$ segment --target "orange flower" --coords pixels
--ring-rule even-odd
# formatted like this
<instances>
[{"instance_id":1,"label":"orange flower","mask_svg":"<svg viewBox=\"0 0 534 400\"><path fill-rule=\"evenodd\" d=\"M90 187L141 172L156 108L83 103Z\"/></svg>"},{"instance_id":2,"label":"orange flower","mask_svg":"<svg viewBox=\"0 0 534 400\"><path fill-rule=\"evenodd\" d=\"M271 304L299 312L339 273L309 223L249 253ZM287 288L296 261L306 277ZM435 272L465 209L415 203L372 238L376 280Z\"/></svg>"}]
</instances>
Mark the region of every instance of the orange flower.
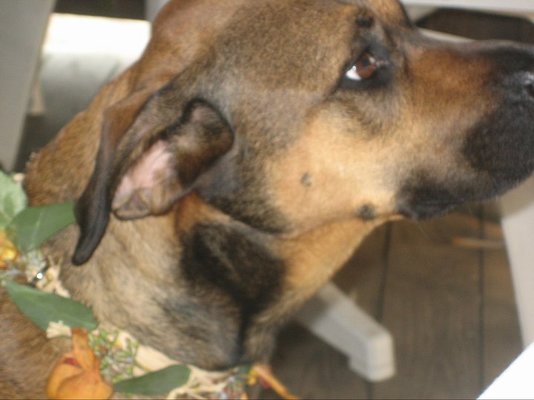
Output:
<instances>
[{"instance_id":1,"label":"orange flower","mask_svg":"<svg viewBox=\"0 0 534 400\"><path fill-rule=\"evenodd\" d=\"M15 261L19 254L17 249L13 243L8 239L6 233L0 230L0 269L6 269L8 262Z\"/></svg>"},{"instance_id":2,"label":"orange flower","mask_svg":"<svg viewBox=\"0 0 534 400\"><path fill-rule=\"evenodd\" d=\"M86 331L82 329L72 329L72 351L64 354L50 375L47 386L47 394L50 399L109 399L112 394L112 387L106 382L105 382L100 374L100 365L99 361L89 346L88 335Z\"/></svg>"}]
</instances>

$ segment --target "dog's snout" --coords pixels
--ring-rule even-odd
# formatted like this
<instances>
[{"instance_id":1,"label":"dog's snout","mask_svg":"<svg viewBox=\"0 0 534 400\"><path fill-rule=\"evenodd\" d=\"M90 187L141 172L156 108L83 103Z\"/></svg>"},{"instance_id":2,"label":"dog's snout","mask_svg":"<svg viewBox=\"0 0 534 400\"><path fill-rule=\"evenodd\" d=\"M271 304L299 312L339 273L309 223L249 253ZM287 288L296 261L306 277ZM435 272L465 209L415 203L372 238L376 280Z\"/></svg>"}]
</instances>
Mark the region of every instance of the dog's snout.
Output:
<instances>
[{"instance_id":1,"label":"dog's snout","mask_svg":"<svg viewBox=\"0 0 534 400\"><path fill-rule=\"evenodd\" d=\"M508 49L499 47L494 51L486 54L492 54L492 58L496 80L488 82L488 86L493 96L494 109L474 127L466 139L464 150L464 154L475 171L481 172L490 178L490 182L494 189L494 194L500 193L514 185L531 174L534 168L534 49L530 47L517 46Z\"/></svg>"}]
</instances>

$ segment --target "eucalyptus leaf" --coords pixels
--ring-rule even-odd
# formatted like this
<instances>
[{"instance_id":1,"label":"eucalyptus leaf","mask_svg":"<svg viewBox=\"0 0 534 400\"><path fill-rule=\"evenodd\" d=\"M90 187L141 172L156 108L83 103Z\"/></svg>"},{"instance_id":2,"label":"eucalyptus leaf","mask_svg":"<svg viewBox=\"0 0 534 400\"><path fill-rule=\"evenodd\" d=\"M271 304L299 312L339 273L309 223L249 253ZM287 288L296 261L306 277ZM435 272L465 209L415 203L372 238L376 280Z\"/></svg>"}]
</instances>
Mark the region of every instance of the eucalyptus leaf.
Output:
<instances>
[{"instance_id":1,"label":"eucalyptus leaf","mask_svg":"<svg viewBox=\"0 0 534 400\"><path fill-rule=\"evenodd\" d=\"M13 180L10 176L0 172L0 229L5 228L13 219L16 215L26 207L27 203L27 199L21 185Z\"/></svg>"},{"instance_id":2,"label":"eucalyptus leaf","mask_svg":"<svg viewBox=\"0 0 534 400\"><path fill-rule=\"evenodd\" d=\"M53 235L76 221L73 210L74 206L72 202L64 204L57 204L38 207L33 207L27 208L18 214L11 222L6 229L12 240L21 252L26 252L38 248L41 244Z\"/></svg>"},{"instance_id":3,"label":"eucalyptus leaf","mask_svg":"<svg viewBox=\"0 0 534 400\"><path fill-rule=\"evenodd\" d=\"M11 281L7 280L5 286L12 301L16 304L20 311L42 329L46 330L50 322L57 322L61 321L66 325L70 327L84 328L90 331L96 329L97 323L90 309L82 304L67 298L37 290L25 285L20 285Z\"/></svg>"},{"instance_id":4,"label":"eucalyptus leaf","mask_svg":"<svg viewBox=\"0 0 534 400\"><path fill-rule=\"evenodd\" d=\"M158 371L152 372L142 376L118 382L114 386L114 391L119 393L152 396L164 396L174 389L183 386L188 380L191 372L188 367L181 365L174 365Z\"/></svg>"}]
</instances>

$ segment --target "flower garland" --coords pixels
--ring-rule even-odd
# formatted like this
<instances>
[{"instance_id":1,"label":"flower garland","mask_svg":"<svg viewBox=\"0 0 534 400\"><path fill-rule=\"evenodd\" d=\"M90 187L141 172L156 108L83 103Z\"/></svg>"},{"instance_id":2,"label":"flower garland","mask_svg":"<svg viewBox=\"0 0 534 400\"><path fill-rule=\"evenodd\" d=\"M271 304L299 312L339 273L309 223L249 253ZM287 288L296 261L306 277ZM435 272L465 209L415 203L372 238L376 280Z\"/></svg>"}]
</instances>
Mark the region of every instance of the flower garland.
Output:
<instances>
[{"instance_id":1,"label":"flower garland","mask_svg":"<svg viewBox=\"0 0 534 400\"><path fill-rule=\"evenodd\" d=\"M59 279L60 267L44 257L38 247L51 235L73 222L72 205L65 205L35 208L28 208L26 197L21 186L22 176L9 177L0 172L0 285L4 286L13 301L25 315L46 331L48 338L71 337L72 350L62 356L49 377L47 391L50 398L110 398L113 392L122 394L164 397L168 399L247 399L247 391L259 383L271 388L285 399L296 399L271 373L268 367L261 365L237 367L223 372L205 371L189 365L183 365L152 348L144 345L127 332L104 324L97 324L90 310L81 304L73 301ZM31 286L19 285L14 281L24 278Z\"/></svg>"}]
</instances>

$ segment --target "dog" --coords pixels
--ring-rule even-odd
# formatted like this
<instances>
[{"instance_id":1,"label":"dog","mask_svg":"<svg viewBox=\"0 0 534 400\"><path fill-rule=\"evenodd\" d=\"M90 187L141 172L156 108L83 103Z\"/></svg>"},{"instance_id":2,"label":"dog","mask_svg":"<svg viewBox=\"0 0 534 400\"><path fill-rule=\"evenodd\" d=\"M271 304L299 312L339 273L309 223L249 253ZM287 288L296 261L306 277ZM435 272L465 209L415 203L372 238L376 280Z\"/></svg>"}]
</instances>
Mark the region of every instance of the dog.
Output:
<instances>
[{"instance_id":1,"label":"dog","mask_svg":"<svg viewBox=\"0 0 534 400\"><path fill-rule=\"evenodd\" d=\"M465 202L495 197L530 175L534 168L534 48L501 42L443 43L424 36L412 25L399 1L389 0L173 0L163 10L154 23L152 38L140 60L100 90L88 108L77 116L28 163L25 188L33 206L76 200L77 225L67 229L47 243L46 254L61 263L63 284L76 299L90 306L98 319L128 330L142 341L176 359L211 371L270 357L278 330L346 261L370 231L384 222L406 217L418 219L440 215ZM1 330L11 336L0 341L0 396L38 396L58 351L3 296Z\"/></svg>"}]
</instances>

